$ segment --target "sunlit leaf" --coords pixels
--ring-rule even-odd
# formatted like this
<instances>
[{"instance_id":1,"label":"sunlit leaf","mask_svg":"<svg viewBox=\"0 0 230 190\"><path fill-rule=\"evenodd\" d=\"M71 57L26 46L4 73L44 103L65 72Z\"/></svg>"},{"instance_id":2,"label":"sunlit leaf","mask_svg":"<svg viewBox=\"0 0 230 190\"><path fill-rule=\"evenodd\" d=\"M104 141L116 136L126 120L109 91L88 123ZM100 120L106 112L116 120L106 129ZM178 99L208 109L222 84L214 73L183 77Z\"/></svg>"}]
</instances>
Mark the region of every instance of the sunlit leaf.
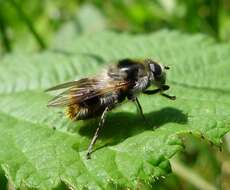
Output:
<instances>
[{"instance_id":1,"label":"sunlit leaf","mask_svg":"<svg viewBox=\"0 0 230 190\"><path fill-rule=\"evenodd\" d=\"M76 189L108 189L121 188L150 187L159 177L164 176L171 172L169 160L172 156L183 149L182 135L187 134L202 136L216 145L220 146L222 136L230 130L230 86L229 82L230 62L229 45L216 45L213 40L201 35L190 36L176 32L161 31L153 34L134 36L126 34L119 34L107 32L84 36L73 41L71 45L55 47L56 52L50 51L34 55L20 54L14 54L6 56L0 61L0 78L2 82L0 86L0 160L1 168L17 188L24 187L43 189L51 189L57 187L67 186ZM172 67L168 72L168 83L171 87L168 93L178 96L176 101L171 101L159 96L141 96L140 101L147 119L150 125L146 125L136 111L135 106L131 103L127 103L109 113L105 126L101 133L91 160L87 160L85 156L88 145L97 126L97 120L82 122L70 122L62 113L63 109L51 109L46 107L47 101L53 96L44 92L45 89L54 85L99 72L107 63L124 57L137 58L150 57Z\"/></svg>"}]
</instances>

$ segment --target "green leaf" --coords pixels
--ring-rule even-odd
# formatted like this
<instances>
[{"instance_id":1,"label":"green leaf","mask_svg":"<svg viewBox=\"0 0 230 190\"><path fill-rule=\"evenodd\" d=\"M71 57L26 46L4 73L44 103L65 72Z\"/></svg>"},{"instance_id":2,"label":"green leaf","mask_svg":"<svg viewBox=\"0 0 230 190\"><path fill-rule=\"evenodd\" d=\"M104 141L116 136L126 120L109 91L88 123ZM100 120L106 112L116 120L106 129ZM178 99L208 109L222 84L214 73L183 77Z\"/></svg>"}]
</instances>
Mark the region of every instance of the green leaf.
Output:
<instances>
[{"instance_id":1,"label":"green leaf","mask_svg":"<svg viewBox=\"0 0 230 190\"><path fill-rule=\"evenodd\" d=\"M169 159L175 154L183 149L183 143L180 137L187 134L202 136L220 147L221 139L230 129L230 102L229 98L230 88L229 79L230 65L229 45L218 45L211 39L202 35L191 36L175 32L161 31L153 34L133 36L132 35L107 32L84 36L73 41L71 45L55 47L56 52L48 51L44 53L31 55L25 54L14 54L6 56L1 60L0 67L1 76L0 97L0 165L5 174L17 188L24 187L46 189L70 187L74 189L100 189L149 188L160 177L167 175L171 170ZM171 87L168 93L178 96L176 101L171 101L159 96L140 96L140 101L147 119L150 125L146 126L136 111L135 106L131 103L126 103L109 113L106 123L106 127L101 132L100 137L95 146L96 150L92 155L92 159L86 161L85 154L89 143L97 126L97 120L72 122L67 119L62 113L63 109L50 109L46 107L47 101L53 96L44 92L43 90L59 83L76 79L99 72L106 63L125 57L138 58L150 57L172 67L168 72L168 83Z\"/></svg>"}]
</instances>

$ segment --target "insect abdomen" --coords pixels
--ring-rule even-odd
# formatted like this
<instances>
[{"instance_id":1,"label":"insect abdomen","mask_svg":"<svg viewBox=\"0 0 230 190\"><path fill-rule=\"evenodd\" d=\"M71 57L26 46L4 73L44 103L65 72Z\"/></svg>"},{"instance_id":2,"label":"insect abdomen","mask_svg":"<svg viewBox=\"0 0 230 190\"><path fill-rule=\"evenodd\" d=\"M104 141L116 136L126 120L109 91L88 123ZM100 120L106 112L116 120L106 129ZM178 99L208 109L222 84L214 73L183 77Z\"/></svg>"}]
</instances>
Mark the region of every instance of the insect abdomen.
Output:
<instances>
[{"instance_id":1,"label":"insect abdomen","mask_svg":"<svg viewBox=\"0 0 230 190\"><path fill-rule=\"evenodd\" d=\"M94 110L86 107L80 107L72 106L68 106L66 112L67 117L68 117L72 120L80 120L89 119L87 118L95 117Z\"/></svg>"},{"instance_id":2,"label":"insect abdomen","mask_svg":"<svg viewBox=\"0 0 230 190\"><path fill-rule=\"evenodd\" d=\"M76 119L76 115L79 111L80 110L78 105L70 105L72 106L68 106L65 112L65 113L67 116L68 117L72 120L75 120Z\"/></svg>"},{"instance_id":3,"label":"insect abdomen","mask_svg":"<svg viewBox=\"0 0 230 190\"><path fill-rule=\"evenodd\" d=\"M81 104L70 106L68 106L67 111L66 113L69 118L73 120L83 120L96 117L102 114L102 113L107 106L109 106L111 110L118 102L118 101L121 102L118 99L118 94L116 93L114 93L109 95L100 97L100 96L95 97L86 101L79 103Z\"/></svg>"}]
</instances>

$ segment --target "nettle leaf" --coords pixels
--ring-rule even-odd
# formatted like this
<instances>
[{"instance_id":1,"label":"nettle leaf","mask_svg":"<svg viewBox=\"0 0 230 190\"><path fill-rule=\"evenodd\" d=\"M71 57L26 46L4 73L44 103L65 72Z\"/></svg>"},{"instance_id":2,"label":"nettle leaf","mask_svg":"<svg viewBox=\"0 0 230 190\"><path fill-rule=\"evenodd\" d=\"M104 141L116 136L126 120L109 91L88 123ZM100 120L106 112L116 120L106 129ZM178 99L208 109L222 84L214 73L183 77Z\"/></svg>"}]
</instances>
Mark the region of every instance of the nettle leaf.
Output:
<instances>
[{"instance_id":1,"label":"nettle leaf","mask_svg":"<svg viewBox=\"0 0 230 190\"><path fill-rule=\"evenodd\" d=\"M0 88L0 161L1 167L8 179L18 188L24 187L42 189L61 188L65 186L75 189L99 189L148 188L160 177L167 175L171 170L169 160L172 156L183 149L183 143L180 135L192 134L202 136L217 146L221 146L221 139L230 129L230 86L229 82L230 62L229 45L218 45L210 38L200 35L191 36L175 32L161 31L153 34L133 36L132 35L107 32L84 36L75 41L64 43L62 47L55 47L55 51L49 51L33 55L23 54L14 54L6 56L0 61L0 78L2 82ZM178 96L176 101L171 101L159 96L140 96L140 100L149 125L144 123L132 103L126 103L109 113L105 126L96 145L96 150L92 155L92 159L86 161L85 154L89 143L97 126L97 120L72 122L65 118L62 109L50 109L46 107L47 101L53 96L42 90L60 83L77 79L100 71L107 63L124 57L135 58L143 58L150 57L172 67L168 72L168 83L171 87L168 93Z\"/></svg>"}]
</instances>

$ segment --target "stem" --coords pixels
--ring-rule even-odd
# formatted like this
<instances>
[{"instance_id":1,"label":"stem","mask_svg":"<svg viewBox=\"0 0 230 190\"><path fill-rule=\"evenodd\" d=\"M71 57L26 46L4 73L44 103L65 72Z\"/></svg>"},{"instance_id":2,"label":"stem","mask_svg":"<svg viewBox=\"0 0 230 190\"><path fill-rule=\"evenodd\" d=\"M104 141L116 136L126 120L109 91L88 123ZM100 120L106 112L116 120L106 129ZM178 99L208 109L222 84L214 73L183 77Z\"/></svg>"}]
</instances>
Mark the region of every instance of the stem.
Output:
<instances>
[{"instance_id":1,"label":"stem","mask_svg":"<svg viewBox=\"0 0 230 190\"><path fill-rule=\"evenodd\" d=\"M187 181L191 184L195 186L197 188L201 190L217 190L217 188L208 182L204 179L198 174L193 170L189 168L179 161L175 159L172 159L171 162L172 167L175 174Z\"/></svg>"},{"instance_id":2,"label":"stem","mask_svg":"<svg viewBox=\"0 0 230 190\"><path fill-rule=\"evenodd\" d=\"M15 8L18 13L18 14L21 18L24 23L25 21L25 23L32 34L36 40L38 44L42 50L46 48L46 44L45 43L36 30L33 24L33 22L31 22L31 21L22 9L20 5L14 0L9 0L9 1L14 8Z\"/></svg>"},{"instance_id":3,"label":"stem","mask_svg":"<svg viewBox=\"0 0 230 190\"><path fill-rule=\"evenodd\" d=\"M1 13L1 9L0 11L0 31L2 35L3 39L2 38L2 43L6 52L11 52L12 49L11 46L10 40L7 34L5 21L3 15Z\"/></svg>"},{"instance_id":4,"label":"stem","mask_svg":"<svg viewBox=\"0 0 230 190\"><path fill-rule=\"evenodd\" d=\"M221 0L215 0L217 1L213 1L209 4L212 4L210 5L211 11L211 15L210 22L214 31L215 36L217 40L220 40L219 27L219 16Z\"/></svg>"}]
</instances>

